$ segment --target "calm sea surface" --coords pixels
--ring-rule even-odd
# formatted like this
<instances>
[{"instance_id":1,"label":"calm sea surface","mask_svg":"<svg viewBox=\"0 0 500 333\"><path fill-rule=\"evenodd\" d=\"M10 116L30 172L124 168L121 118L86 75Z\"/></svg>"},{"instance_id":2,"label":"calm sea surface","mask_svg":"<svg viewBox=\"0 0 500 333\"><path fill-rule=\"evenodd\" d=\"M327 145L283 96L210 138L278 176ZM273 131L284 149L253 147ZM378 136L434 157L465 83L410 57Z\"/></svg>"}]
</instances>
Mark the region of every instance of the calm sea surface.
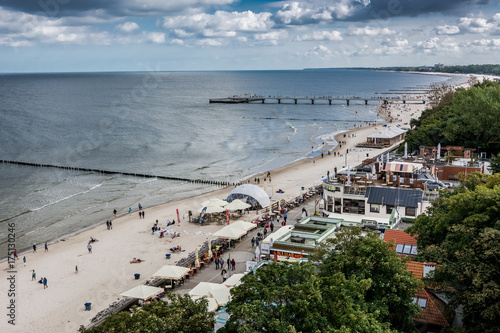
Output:
<instances>
[{"instance_id":1,"label":"calm sea surface","mask_svg":"<svg viewBox=\"0 0 500 333\"><path fill-rule=\"evenodd\" d=\"M415 89L442 82L454 84L461 78L442 76L339 69L333 70L290 71L104 73L52 74L0 74L0 159L187 178L200 178L233 182L252 174L282 166L304 156L321 144L321 136L340 131L357 123L376 120L376 103L367 106L351 102L351 106L339 105L209 104L208 99L239 94L317 96L369 96L403 87ZM4 164L0 164L0 256L6 257L7 223L15 223L16 243L19 250L72 233L111 217L114 208L122 214L140 203L146 207L216 189L211 186L156 179Z\"/></svg>"}]
</instances>

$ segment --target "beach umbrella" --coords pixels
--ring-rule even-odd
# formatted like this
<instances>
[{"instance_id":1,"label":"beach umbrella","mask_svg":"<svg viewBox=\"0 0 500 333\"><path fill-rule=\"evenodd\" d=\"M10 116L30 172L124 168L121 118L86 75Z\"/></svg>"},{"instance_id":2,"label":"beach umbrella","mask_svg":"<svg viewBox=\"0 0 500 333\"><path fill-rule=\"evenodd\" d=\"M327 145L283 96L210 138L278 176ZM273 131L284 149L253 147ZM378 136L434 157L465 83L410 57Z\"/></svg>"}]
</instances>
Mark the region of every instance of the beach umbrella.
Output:
<instances>
[{"instance_id":1,"label":"beach umbrella","mask_svg":"<svg viewBox=\"0 0 500 333\"><path fill-rule=\"evenodd\" d=\"M241 281L242 277L246 274L240 273L236 274L234 274L225 281L222 284L229 288L235 287L236 286L242 283Z\"/></svg>"},{"instance_id":2,"label":"beach umbrella","mask_svg":"<svg viewBox=\"0 0 500 333\"><path fill-rule=\"evenodd\" d=\"M205 212L206 214L219 213L224 211L225 209L223 207L219 206L205 206L201 211L205 210ZM206 207L206 211L205 209Z\"/></svg>"},{"instance_id":3,"label":"beach umbrella","mask_svg":"<svg viewBox=\"0 0 500 333\"><path fill-rule=\"evenodd\" d=\"M181 278L188 273L190 269L186 267L171 265L165 265L152 275L155 278L161 278L172 279L176 280Z\"/></svg>"},{"instance_id":4,"label":"beach umbrella","mask_svg":"<svg viewBox=\"0 0 500 333\"><path fill-rule=\"evenodd\" d=\"M230 226L236 227L247 231L251 230L257 227L257 225L253 223L239 220L240 221L236 221L230 224Z\"/></svg>"},{"instance_id":5,"label":"beach umbrella","mask_svg":"<svg viewBox=\"0 0 500 333\"><path fill-rule=\"evenodd\" d=\"M216 301L219 306L225 305L229 301L230 293L230 289L223 285L215 283L201 282L191 290L188 294L191 296L202 296L213 297Z\"/></svg>"},{"instance_id":6,"label":"beach umbrella","mask_svg":"<svg viewBox=\"0 0 500 333\"><path fill-rule=\"evenodd\" d=\"M260 260L260 251L259 247L256 247L255 252L255 256L257 260L258 263Z\"/></svg>"},{"instance_id":7,"label":"beach umbrella","mask_svg":"<svg viewBox=\"0 0 500 333\"><path fill-rule=\"evenodd\" d=\"M405 142L404 151L404 158L408 158L407 143L408 142Z\"/></svg>"},{"instance_id":8,"label":"beach umbrella","mask_svg":"<svg viewBox=\"0 0 500 333\"><path fill-rule=\"evenodd\" d=\"M235 199L230 203L225 206L225 209L227 209L231 211L239 210L243 210L251 207L251 205L246 203L239 199Z\"/></svg>"},{"instance_id":9,"label":"beach umbrella","mask_svg":"<svg viewBox=\"0 0 500 333\"><path fill-rule=\"evenodd\" d=\"M198 249L196 246L195 251L195 267L198 268L199 268L200 264Z\"/></svg>"},{"instance_id":10,"label":"beach umbrella","mask_svg":"<svg viewBox=\"0 0 500 333\"><path fill-rule=\"evenodd\" d=\"M208 245L208 252L209 258L212 258L212 254L211 241L210 239L207 239Z\"/></svg>"},{"instance_id":11,"label":"beach umbrella","mask_svg":"<svg viewBox=\"0 0 500 333\"><path fill-rule=\"evenodd\" d=\"M241 228L241 227L231 225L227 225L218 231L213 234L212 235L212 236L220 238L233 239L238 239L247 233L247 230Z\"/></svg>"},{"instance_id":12,"label":"beach umbrella","mask_svg":"<svg viewBox=\"0 0 500 333\"><path fill-rule=\"evenodd\" d=\"M140 299L144 300L152 297L164 292L163 288L148 286L144 285L140 285L138 286L133 288L127 291L120 294L120 296L121 296L125 298L131 298Z\"/></svg>"},{"instance_id":13,"label":"beach umbrella","mask_svg":"<svg viewBox=\"0 0 500 333\"><path fill-rule=\"evenodd\" d=\"M208 302L207 306L207 310L210 312L216 311L217 310L219 306L215 298L211 297L201 296L192 296L191 299L195 301L196 300L201 299L204 297L206 298Z\"/></svg>"},{"instance_id":14,"label":"beach umbrella","mask_svg":"<svg viewBox=\"0 0 500 333\"><path fill-rule=\"evenodd\" d=\"M207 207L214 206L223 207L229 203L221 199L216 198L212 198L203 202L202 205L203 207Z\"/></svg>"}]
</instances>

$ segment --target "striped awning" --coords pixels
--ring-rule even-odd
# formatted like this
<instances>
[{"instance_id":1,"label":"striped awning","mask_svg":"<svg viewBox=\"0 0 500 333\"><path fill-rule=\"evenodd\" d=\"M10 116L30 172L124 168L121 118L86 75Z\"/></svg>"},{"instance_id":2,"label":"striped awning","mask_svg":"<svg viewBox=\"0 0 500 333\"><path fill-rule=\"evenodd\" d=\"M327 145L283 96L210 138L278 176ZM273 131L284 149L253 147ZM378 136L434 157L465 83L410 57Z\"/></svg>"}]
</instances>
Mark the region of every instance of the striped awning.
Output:
<instances>
[{"instance_id":1,"label":"striped awning","mask_svg":"<svg viewBox=\"0 0 500 333\"><path fill-rule=\"evenodd\" d=\"M416 168L413 164L403 163L383 163L381 170L381 171L392 172L409 173L413 173Z\"/></svg>"}]
</instances>

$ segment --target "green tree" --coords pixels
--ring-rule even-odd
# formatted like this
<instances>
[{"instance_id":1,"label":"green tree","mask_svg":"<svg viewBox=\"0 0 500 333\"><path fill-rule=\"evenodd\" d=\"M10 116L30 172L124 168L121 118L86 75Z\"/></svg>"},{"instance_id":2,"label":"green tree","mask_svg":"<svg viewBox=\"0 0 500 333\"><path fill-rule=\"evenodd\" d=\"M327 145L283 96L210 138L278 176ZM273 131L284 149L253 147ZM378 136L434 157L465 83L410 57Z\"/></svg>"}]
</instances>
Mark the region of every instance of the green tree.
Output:
<instances>
[{"instance_id":1,"label":"green tree","mask_svg":"<svg viewBox=\"0 0 500 333\"><path fill-rule=\"evenodd\" d=\"M500 259L500 173L490 176L478 174L472 174L453 192L434 202L428 212L418 217L409 231L413 234L418 236L419 258L436 262L441 265L435 272L434 279L442 289L448 293L453 307L463 306L464 318L464 326L468 332L500 332L500 269L498 263Z\"/></svg>"},{"instance_id":2,"label":"green tree","mask_svg":"<svg viewBox=\"0 0 500 333\"><path fill-rule=\"evenodd\" d=\"M320 250L315 255L317 259L323 258L319 267L321 275L326 281L340 271L348 281L363 281L368 279L371 283L362 300L363 306L370 313L378 313L378 321L390 323L392 329L408 332L416 330L412 318L418 315L420 309L413 302L413 298L416 292L419 281L413 277L411 273L406 270L404 262L396 253L392 246L380 239L378 233L374 232L363 233L360 228L348 228L336 233L334 238L327 240ZM332 247L336 251L331 251Z\"/></svg>"},{"instance_id":3,"label":"green tree","mask_svg":"<svg viewBox=\"0 0 500 333\"><path fill-rule=\"evenodd\" d=\"M489 169L491 173L500 173L500 153L496 155L493 155L490 159L490 164Z\"/></svg>"},{"instance_id":4,"label":"green tree","mask_svg":"<svg viewBox=\"0 0 500 333\"><path fill-rule=\"evenodd\" d=\"M205 333L212 330L215 322L214 313L206 311L208 302L205 298L193 301L188 295L176 295L168 294L167 297L170 303L168 305L164 302L153 302L144 306L133 313L123 312L111 315L107 318L99 325L90 329L86 329L82 326L79 331L83 333L112 333L145 332L180 333L201 332Z\"/></svg>"}]
</instances>

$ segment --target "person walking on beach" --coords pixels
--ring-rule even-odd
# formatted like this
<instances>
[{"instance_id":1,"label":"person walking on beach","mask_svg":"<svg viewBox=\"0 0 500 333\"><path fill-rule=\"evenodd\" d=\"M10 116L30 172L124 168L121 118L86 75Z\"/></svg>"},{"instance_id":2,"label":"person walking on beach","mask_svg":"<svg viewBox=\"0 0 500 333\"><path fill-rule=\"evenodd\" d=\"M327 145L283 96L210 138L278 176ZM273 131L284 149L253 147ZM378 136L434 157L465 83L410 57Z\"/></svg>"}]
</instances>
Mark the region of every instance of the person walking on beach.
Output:
<instances>
[{"instance_id":1,"label":"person walking on beach","mask_svg":"<svg viewBox=\"0 0 500 333\"><path fill-rule=\"evenodd\" d=\"M33 252L36 253L36 248L37 248L35 243L34 245L33 243Z\"/></svg>"},{"instance_id":2,"label":"person walking on beach","mask_svg":"<svg viewBox=\"0 0 500 333\"><path fill-rule=\"evenodd\" d=\"M116 217L117 211L115 208L113 211L115 217Z\"/></svg>"},{"instance_id":3,"label":"person walking on beach","mask_svg":"<svg viewBox=\"0 0 500 333\"><path fill-rule=\"evenodd\" d=\"M106 221L107 230L110 230L109 220Z\"/></svg>"},{"instance_id":4,"label":"person walking on beach","mask_svg":"<svg viewBox=\"0 0 500 333\"><path fill-rule=\"evenodd\" d=\"M222 257L219 259L220 266L222 271L223 269L224 271L223 265L224 267L224 261Z\"/></svg>"},{"instance_id":5,"label":"person walking on beach","mask_svg":"<svg viewBox=\"0 0 500 333\"><path fill-rule=\"evenodd\" d=\"M32 270L32 281L34 281L35 280L36 282L36 274L35 270Z\"/></svg>"},{"instance_id":6,"label":"person walking on beach","mask_svg":"<svg viewBox=\"0 0 500 333\"><path fill-rule=\"evenodd\" d=\"M47 279L45 276L43 279L43 283L44 289L48 288Z\"/></svg>"},{"instance_id":7,"label":"person walking on beach","mask_svg":"<svg viewBox=\"0 0 500 333\"><path fill-rule=\"evenodd\" d=\"M17 250L14 250L14 251L13 255L16 260L19 259L17 252Z\"/></svg>"},{"instance_id":8,"label":"person walking on beach","mask_svg":"<svg viewBox=\"0 0 500 333\"><path fill-rule=\"evenodd\" d=\"M139 202L138 204L138 209L141 210L142 210L142 206Z\"/></svg>"},{"instance_id":9,"label":"person walking on beach","mask_svg":"<svg viewBox=\"0 0 500 333\"><path fill-rule=\"evenodd\" d=\"M46 252L48 252L48 245L46 241L44 245L45 251Z\"/></svg>"},{"instance_id":10,"label":"person walking on beach","mask_svg":"<svg viewBox=\"0 0 500 333\"><path fill-rule=\"evenodd\" d=\"M26 258L24 255L23 260L24 265L26 268Z\"/></svg>"},{"instance_id":11,"label":"person walking on beach","mask_svg":"<svg viewBox=\"0 0 500 333\"><path fill-rule=\"evenodd\" d=\"M274 224L272 221L270 224L271 234L274 230Z\"/></svg>"},{"instance_id":12,"label":"person walking on beach","mask_svg":"<svg viewBox=\"0 0 500 333\"><path fill-rule=\"evenodd\" d=\"M228 256L227 263L228 270L231 270L231 263L232 263L230 258Z\"/></svg>"},{"instance_id":13,"label":"person walking on beach","mask_svg":"<svg viewBox=\"0 0 500 333\"><path fill-rule=\"evenodd\" d=\"M75 274L78 273L78 267L76 264L75 269Z\"/></svg>"},{"instance_id":14,"label":"person walking on beach","mask_svg":"<svg viewBox=\"0 0 500 333\"><path fill-rule=\"evenodd\" d=\"M142 215L143 220L144 219L145 213L143 210Z\"/></svg>"},{"instance_id":15,"label":"person walking on beach","mask_svg":"<svg viewBox=\"0 0 500 333\"><path fill-rule=\"evenodd\" d=\"M129 206L129 215L131 215L132 210Z\"/></svg>"},{"instance_id":16,"label":"person walking on beach","mask_svg":"<svg viewBox=\"0 0 500 333\"><path fill-rule=\"evenodd\" d=\"M251 241L252 249L255 245L255 237L252 237Z\"/></svg>"},{"instance_id":17,"label":"person walking on beach","mask_svg":"<svg viewBox=\"0 0 500 333\"><path fill-rule=\"evenodd\" d=\"M219 259L217 259L219 258L215 259L215 269L218 270L219 268Z\"/></svg>"},{"instance_id":18,"label":"person walking on beach","mask_svg":"<svg viewBox=\"0 0 500 333\"><path fill-rule=\"evenodd\" d=\"M235 262L234 258L232 259L231 260L231 268L234 272L235 268Z\"/></svg>"},{"instance_id":19,"label":"person walking on beach","mask_svg":"<svg viewBox=\"0 0 500 333\"><path fill-rule=\"evenodd\" d=\"M93 253L92 252L92 245L89 243L87 247L88 249L89 254Z\"/></svg>"},{"instance_id":20,"label":"person walking on beach","mask_svg":"<svg viewBox=\"0 0 500 333\"><path fill-rule=\"evenodd\" d=\"M112 226L112 220L109 221L109 226L111 230L113 229Z\"/></svg>"}]
</instances>

